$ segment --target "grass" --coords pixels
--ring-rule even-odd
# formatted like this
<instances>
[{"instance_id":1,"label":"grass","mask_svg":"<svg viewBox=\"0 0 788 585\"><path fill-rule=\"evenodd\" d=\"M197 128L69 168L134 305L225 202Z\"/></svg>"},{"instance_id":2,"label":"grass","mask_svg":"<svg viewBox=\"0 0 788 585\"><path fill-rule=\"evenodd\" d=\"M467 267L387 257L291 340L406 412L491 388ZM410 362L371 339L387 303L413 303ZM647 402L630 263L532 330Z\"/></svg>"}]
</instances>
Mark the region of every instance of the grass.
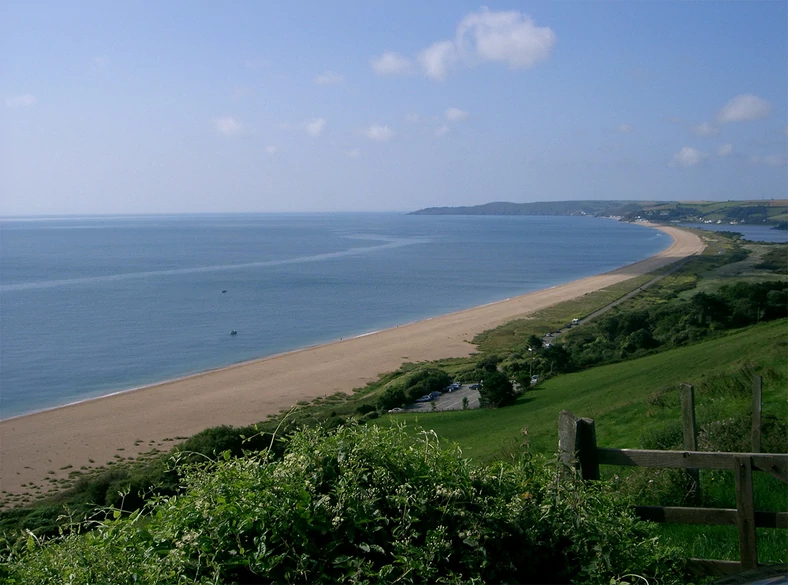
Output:
<instances>
[{"instance_id":1,"label":"grass","mask_svg":"<svg viewBox=\"0 0 788 585\"><path fill-rule=\"evenodd\" d=\"M512 407L493 410L456 411L423 415L399 415L382 417L381 421L405 420L409 425L419 425L434 430L447 441L458 444L466 455L481 460L493 460L500 456L502 448L520 437L523 428L528 428L528 439L534 452L549 453L556 450L558 413L564 409L571 409L575 414L596 419L598 444L610 447L637 447L645 428L663 425L680 417L679 407L659 408L650 405L648 399L655 392L684 382L699 384L711 373L734 373L749 361L778 372L784 372L784 358L787 342L788 324L783 320L757 326L696 345L677 349L638 359L596 368L547 380L520 397ZM763 391L764 414L772 413L784 419L788 414L785 397L788 386L783 378L774 385L766 384ZM726 410L718 405L699 403L696 408L699 424L704 419L704 408L715 408L714 414L726 414Z\"/></svg>"},{"instance_id":2,"label":"grass","mask_svg":"<svg viewBox=\"0 0 788 585\"><path fill-rule=\"evenodd\" d=\"M764 376L763 413L784 421L788 419L788 378L785 366L785 357L788 346L788 322L782 320L748 328L703 343L629 361L550 379L520 397L514 406L502 409L387 416L379 419L378 424L406 423L410 429L422 428L434 430L445 442L458 444L465 455L478 461L493 461L521 452L526 442L532 452L551 454L557 450L557 423L560 410L569 409L579 416L595 419L598 445L607 447L639 448L645 432L675 423L681 417L679 401L667 400L660 406L655 398L686 382L696 386L696 417L699 428L705 422L748 412L749 400L699 391L705 387L713 387L716 380L754 366ZM690 557L738 559L737 535L734 528L663 525L661 531L667 540L684 548ZM788 485L756 473L756 502L759 509L787 511L788 507ZM711 506L735 507L733 479L723 472L702 474L702 490ZM765 530L759 530L760 562L785 562L788 549L788 530ZM611 468L606 475L611 476L615 471Z\"/></svg>"},{"instance_id":3,"label":"grass","mask_svg":"<svg viewBox=\"0 0 788 585\"><path fill-rule=\"evenodd\" d=\"M637 277L585 295L577 299L563 302L536 312L529 318L515 320L494 329L484 332L476 337L473 341L484 352L494 353L498 351L513 349L519 343L529 335L543 336L546 332L558 330L574 318L581 318L615 301L654 278L654 274Z\"/></svg>"}]
</instances>

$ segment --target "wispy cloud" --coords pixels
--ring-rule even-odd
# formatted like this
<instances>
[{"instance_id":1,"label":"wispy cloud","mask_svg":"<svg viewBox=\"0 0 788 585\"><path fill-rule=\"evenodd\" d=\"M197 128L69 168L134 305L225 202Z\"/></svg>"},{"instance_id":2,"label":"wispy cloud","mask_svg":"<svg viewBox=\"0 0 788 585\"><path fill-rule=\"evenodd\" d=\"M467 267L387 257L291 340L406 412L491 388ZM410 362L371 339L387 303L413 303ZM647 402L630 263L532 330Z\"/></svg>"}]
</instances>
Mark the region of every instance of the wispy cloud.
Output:
<instances>
[{"instance_id":1,"label":"wispy cloud","mask_svg":"<svg viewBox=\"0 0 788 585\"><path fill-rule=\"evenodd\" d=\"M346 155L350 158L358 158L360 155L360 150L357 148L356 148L346 151Z\"/></svg>"},{"instance_id":2,"label":"wispy cloud","mask_svg":"<svg viewBox=\"0 0 788 585\"><path fill-rule=\"evenodd\" d=\"M732 144L728 143L728 144L721 145L717 150L717 155L721 157L729 156L732 152L733 148Z\"/></svg>"},{"instance_id":3,"label":"wispy cloud","mask_svg":"<svg viewBox=\"0 0 788 585\"><path fill-rule=\"evenodd\" d=\"M752 156L750 160L751 163L757 165L761 165L777 167L788 166L788 156L781 154L773 154L775 155L757 156Z\"/></svg>"},{"instance_id":4,"label":"wispy cloud","mask_svg":"<svg viewBox=\"0 0 788 585\"><path fill-rule=\"evenodd\" d=\"M617 130L619 133L628 134L634 132L634 127L629 124L623 123L618 126Z\"/></svg>"},{"instance_id":5,"label":"wispy cloud","mask_svg":"<svg viewBox=\"0 0 788 585\"><path fill-rule=\"evenodd\" d=\"M326 120L322 118L316 118L304 123L304 128L308 134L314 137L320 136L324 130L326 125Z\"/></svg>"},{"instance_id":6,"label":"wispy cloud","mask_svg":"<svg viewBox=\"0 0 788 585\"><path fill-rule=\"evenodd\" d=\"M469 117L469 113L458 108L454 107L449 107L445 112L445 116L447 120L452 121L459 121L467 119Z\"/></svg>"},{"instance_id":7,"label":"wispy cloud","mask_svg":"<svg viewBox=\"0 0 788 585\"><path fill-rule=\"evenodd\" d=\"M253 57L245 59L244 64L245 68L252 70L257 70L267 66L267 60L263 58L259 57Z\"/></svg>"},{"instance_id":8,"label":"wispy cloud","mask_svg":"<svg viewBox=\"0 0 788 585\"><path fill-rule=\"evenodd\" d=\"M379 141L386 141L392 139L394 136L394 132L387 126L374 124L364 130L363 133L368 139Z\"/></svg>"},{"instance_id":9,"label":"wispy cloud","mask_svg":"<svg viewBox=\"0 0 788 585\"><path fill-rule=\"evenodd\" d=\"M420 122L421 118L420 114L414 113L406 113L404 116L404 120L410 123L416 123Z\"/></svg>"},{"instance_id":10,"label":"wispy cloud","mask_svg":"<svg viewBox=\"0 0 788 585\"><path fill-rule=\"evenodd\" d=\"M410 60L392 51L385 51L380 57L372 58L370 64L374 72L379 75L406 75L413 72L413 66Z\"/></svg>"},{"instance_id":11,"label":"wispy cloud","mask_svg":"<svg viewBox=\"0 0 788 585\"><path fill-rule=\"evenodd\" d=\"M218 132L227 136L233 136L241 134L243 130L242 125L233 117L229 116L227 117L214 118L214 123L215 127Z\"/></svg>"},{"instance_id":12,"label":"wispy cloud","mask_svg":"<svg viewBox=\"0 0 788 585\"><path fill-rule=\"evenodd\" d=\"M699 151L691 147L684 147L679 152L674 154L671 162L671 166L691 167L696 166L704 162L708 158L708 154Z\"/></svg>"},{"instance_id":13,"label":"wispy cloud","mask_svg":"<svg viewBox=\"0 0 788 585\"><path fill-rule=\"evenodd\" d=\"M443 125L436 129L434 133L436 137L442 137L449 133L450 129L448 125L446 124Z\"/></svg>"},{"instance_id":14,"label":"wispy cloud","mask_svg":"<svg viewBox=\"0 0 788 585\"><path fill-rule=\"evenodd\" d=\"M344 75L338 74L329 70L324 73L314 78L314 83L320 85L332 85L340 83L344 80Z\"/></svg>"},{"instance_id":15,"label":"wispy cloud","mask_svg":"<svg viewBox=\"0 0 788 585\"><path fill-rule=\"evenodd\" d=\"M467 14L457 26L454 39L435 42L420 52L418 58L425 75L435 80L443 80L451 69L458 67L471 67L481 63L490 62L506 63L511 69L527 69L549 58L556 41L556 34L548 27L540 27L535 24L531 17L518 11L495 12L483 7L481 10Z\"/></svg>"},{"instance_id":16,"label":"wispy cloud","mask_svg":"<svg viewBox=\"0 0 788 585\"><path fill-rule=\"evenodd\" d=\"M717 114L717 121L720 123L739 122L754 121L766 117L771 113L772 107L769 102L757 96L750 94L744 94L736 97L729 101Z\"/></svg>"},{"instance_id":17,"label":"wispy cloud","mask_svg":"<svg viewBox=\"0 0 788 585\"><path fill-rule=\"evenodd\" d=\"M104 70L109 66L111 62L110 58L104 55L94 57L93 62L95 66L100 70Z\"/></svg>"},{"instance_id":18,"label":"wispy cloud","mask_svg":"<svg viewBox=\"0 0 788 585\"><path fill-rule=\"evenodd\" d=\"M13 96L6 98L5 101L6 106L12 108L25 107L29 107L37 103L37 99L34 95L28 94L22 94L24 95Z\"/></svg>"},{"instance_id":19,"label":"wispy cloud","mask_svg":"<svg viewBox=\"0 0 788 585\"><path fill-rule=\"evenodd\" d=\"M270 145L265 148L265 152L270 155L275 155L278 151L278 147L274 145Z\"/></svg>"},{"instance_id":20,"label":"wispy cloud","mask_svg":"<svg viewBox=\"0 0 788 585\"><path fill-rule=\"evenodd\" d=\"M712 124L708 122L704 122L698 125L690 126L690 131L695 135L703 137L714 136L719 133L719 129Z\"/></svg>"}]
</instances>

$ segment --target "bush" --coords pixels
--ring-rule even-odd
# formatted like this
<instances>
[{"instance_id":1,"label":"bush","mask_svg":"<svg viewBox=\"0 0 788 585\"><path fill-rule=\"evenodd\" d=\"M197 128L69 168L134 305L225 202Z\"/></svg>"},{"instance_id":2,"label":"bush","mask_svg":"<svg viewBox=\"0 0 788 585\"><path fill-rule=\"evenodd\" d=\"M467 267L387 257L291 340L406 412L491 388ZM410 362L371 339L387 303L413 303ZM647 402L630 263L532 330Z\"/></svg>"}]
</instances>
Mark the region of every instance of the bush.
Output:
<instances>
[{"instance_id":1,"label":"bush","mask_svg":"<svg viewBox=\"0 0 788 585\"><path fill-rule=\"evenodd\" d=\"M87 533L42 542L32 537L7 550L0 574L8 583L60 583L133 582L137 583L290 582L517 582L521 583L572 582L608 584L633 572L671 584L683 582L667 552L654 538L650 526L633 518L624 499L604 482L556 481L556 468L541 460L521 459L488 467L475 467L457 451L443 451L435 434L423 433L415 439L403 429L384 429L372 426L344 426L331 433L316 428L291 434L284 457L271 461L264 454L242 458L223 457L217 462L187 465L183 470L182 495L159 499L124 519L119 513Z\"/></svg>"}]
</instances>

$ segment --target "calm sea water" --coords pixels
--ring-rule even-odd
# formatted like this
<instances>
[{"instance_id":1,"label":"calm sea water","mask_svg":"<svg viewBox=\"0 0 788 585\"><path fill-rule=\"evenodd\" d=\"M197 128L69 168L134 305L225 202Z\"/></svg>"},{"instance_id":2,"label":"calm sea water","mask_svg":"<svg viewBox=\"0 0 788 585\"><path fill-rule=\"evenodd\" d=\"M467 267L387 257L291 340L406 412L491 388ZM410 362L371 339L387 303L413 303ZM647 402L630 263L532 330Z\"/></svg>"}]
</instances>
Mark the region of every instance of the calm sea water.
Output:
<instances>
[{"instance_id":1,"label":"calm sea water","mask_svg":"<svg viewBox=\"0 0 788 585\"><path fill-rule=\"evenodd\" d=\"M670 244L670 237L646 227L584 217L452 217L387 214L320 214L316 215L260 215L105 217L0 221L0 418L4 418L264 356L382 329L548 287L619 267L659 252Z\"/></svg>"},{"instance_id":2,"label":"calm sea water","mask_svg":"<svg viewBox=\"0 0 788 585\"><path fill-rule=\"evenodd\" d=\"M784 230L778 230L766 225L737 225L715 224L704 224L688 223L686 224L680 224L681 226L714 231L736 232L740 233L745 240L756 242L779 243L788 243L788 231Z\"/></svg>"}]
</instances>

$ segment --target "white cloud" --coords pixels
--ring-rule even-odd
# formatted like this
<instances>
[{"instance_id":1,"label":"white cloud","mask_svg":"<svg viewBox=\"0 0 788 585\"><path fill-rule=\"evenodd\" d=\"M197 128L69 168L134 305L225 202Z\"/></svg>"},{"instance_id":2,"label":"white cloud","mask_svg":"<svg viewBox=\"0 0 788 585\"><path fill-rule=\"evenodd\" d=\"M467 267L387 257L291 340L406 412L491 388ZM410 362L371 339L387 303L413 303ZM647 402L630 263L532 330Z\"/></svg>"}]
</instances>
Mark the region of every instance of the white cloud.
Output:
<instances>
[{"instance_id":1,"label":"white cloud","mask_svg":"<svg viewBox=\"0 0 788 585\"><path fill-rule=\"evenodd\" d=\"M376 74L381 75L406 75L412 72L413 68L410 60L392 51L385 51L381 56L370 60L371 67Z\"/></svg>"},{"instance_id":2,"label":"white cloud","mask_svg":"<svg viewBox=\"0 0 788 585\"><path fill-rule=\"evenodd\" d=\"M778 154L773 155L761 156L752 156L750 160L751 164L758 164L777 167L782 166L788 166L788 158L784 155Z\"/></svg>"},{"instance_id":3,"label":"white cloud","mask_svg":"<svg viewBox=\"0 0 788 585\"><path fill-rule=\"evenodd\" d=\"M436 80L441 80L445 79L448 69L459 57L457 49L454 43L450 41L441 41L433 44L419 53L418 58L424 72L429 77Z\"/></svg>"},{"instance_id":4,"label":"white cloud","mask_svg":"<svg viewBox=\"0 0 788 585\"><path fill-rule=\"evenodd\" d=\"M394 133L388 126L384 126L373 124L362 132L368 138L372 140L381 141L385 141L389 140L394 137Z\"/></svg>"},{"instance_id":5,"label":"white cloud","mask_svg":"<svg viewBox=\"0 0 788 585\"><path fill-rule=\"evenodd\" d=\"M94 57L93 62L97 68L102 70L108 67L111 61L108 56L103 55Z\"/></svg>"},{"instance_id":6,"label":"white cloud","mask_svg":"<svg viewBox=\"0 0 788 585\"><path fill-rule=\"evenodd\" d=\"M435 130L435 136L437 137L441 137L446 135L450 130L449 126L445 124Z\"/></svg>"},{"instance_id":7,"label":"white cloud","mask_svg":"<svg viewBox=\"0 0 788 585\"><path fill-rule=\"evenodd\" d=\"M718 156L722 157L727 156L731 154L733 149L732 144L728 143L729 144L720 145L722 146L718 147L717 152Z\"/></svg>"},{"instance_id":8,"label":"white cloud","mask_svg":"<svg viewBox=\"0 0 788 585\"><path fill-rule=\"evenodd\" d=\"M459 121L467 119L469 117L469 113L460 109L454 107L450 107L445 112L445 116L447 120L452 121Z\"/></svg>"},{"instance_id":9,"label":"white cloud","mask_svg":"<svg viewBox=\"0 0 788 585\"><path fill-rule=\"evenodd\" d=\"M270 145L265 148L265 152L270 155L275 155L278 151L278 147L274 145Z\"/></svg>"},{"instance_id":10,"label":"white cloud","mask_svg":"<svg viewBox=\"0 0 788 585\"><path fill-rule=\"evenodd\" d=\"M717 119L719 123L723 123L745 121L751 121L763 118L770 114L772 107L768 101L754 95L749 94L745 94L736 97L731 100L718 112Z\"/></svg>"},{"instance_id":11,"label":"white cloud","mask_svg":"<svg viewBox=\"0 0 788 585\"><path fill-rule=\"evenodd\" d=\"M214 119L215 128L219 132L227 136L232 136L240 134L243 130L242 125L232 117L222 117Z\"/></svg>"},{"instance_id":12,"label":"white cloud","mask_svg":"<svg viewBox=\"0 0 788 585\"><path fill-rule=\"evenodd\" d=\"M326 120L322 118L316 118L308 122L304 123L304 128L308 134L312 136L317 137L321 135L326 125Z\"/></svg>"},{"instance_id":13,"label":"white cloud","mask_svg":"<svg viewBox=\"0 0 788 585\"><path fill-rule=\"evenodd\" d=\"M511 69L527 69L548 58L556 41L556 34L548 27L537 27L530 16L518 11L494 12L485 7L478 11L467 14L456 27L454 40L436 41L421 51L415 56L425 76L439 81L444 80L451 69L457 67L469 67L488 62L499 62L508 64ZM406 74L412 72L412 64L410 60L388 50L381 57L370 60L373 70L379 74Z\"/></svg>"},{"instance_id":14,"label":"white cloud","mask_svg":"<svg viewBox=\"0 0 788 585\"><path fill-rule=\"evenodd\" d=\"M318 76L314 79L314 83L320 85L331 85L341 83L344 79L344 75L338 74L329 70L322 74Z\"/></svg>"},{"instance_id":15,"label":"white cloud","mask_svg":"<svg viewBox=\"0 0 788 585\"><path fill-rule=\"evenodd\" d=\"M25 95L14 96L6 98L5 102L6 106L11 108L18 107L29 107L37 103L37 98L30 94L23 94Z\"/></svg>"},{"instance_id":16,"label":"white cloud","mask_svg":"<svg viewBox=\"0 0 788 585\"><path fill-rule=\"evenodd\" d=\"M620 133L628 134L633 132L634 131L634 127L628 124L624 123L623 123L618 126L617 131Z\"/></svg>"},{"instance_id":17,"label":"white cloud","mask_svg":"<svg viewBox=\"0 0 788 585\"><path fill-rule=\"evenodd\" d=\"M692 167L702 163L708 158L707 154L690 147L684 147L677 153L672 156L672 166Z\"/></svg>"},{"instance_id":18,"label":"white cloud","mask_svg":"<svg viewBox=\"0 0 788 585\"><path fill-rule=\"evenodd\" d=\"M518 11L500 12L491 12L486 7L479 11L466 15L457 27L456 42L461 53L465 50L465 46L469 43L477 58L482 60L507 63L512 69L529 68L539 62L548 58L556 40L554 32L548 27L537 27L529 16Z\"/></svg>"},{"instance_id":19,"label":"white cloud","mask_svg":"<svg viewBox=\"0 0 788 585\"><path fill-rule=\"evenodd\" d=\"M690 131L694 134L705 137L717 135L720 131L714 125L708 122L703 122L703 123L690 127Z\"/></svg>"},{"instance_id":20,"label":"white cloud","mask_svg":"<svg viewBox=\"0 0 788 585\"><path fill-rule=\"evenodd\" d=\"M357 149L352 149L347 151L346 154L349 158L358 158L360 155L360 150L356 148Z\"/></svg>"},{"instance_id":21,"label":"white cloud","mask_svg":"<svg viewBox=\"0 0 788 585\"><path fill-rule=\"evenodd\" d=\"M416 113L406 113L404 116L404 120L410 123L418 123L421 119L420 115Z\"/></svg>"}]
</instances>

